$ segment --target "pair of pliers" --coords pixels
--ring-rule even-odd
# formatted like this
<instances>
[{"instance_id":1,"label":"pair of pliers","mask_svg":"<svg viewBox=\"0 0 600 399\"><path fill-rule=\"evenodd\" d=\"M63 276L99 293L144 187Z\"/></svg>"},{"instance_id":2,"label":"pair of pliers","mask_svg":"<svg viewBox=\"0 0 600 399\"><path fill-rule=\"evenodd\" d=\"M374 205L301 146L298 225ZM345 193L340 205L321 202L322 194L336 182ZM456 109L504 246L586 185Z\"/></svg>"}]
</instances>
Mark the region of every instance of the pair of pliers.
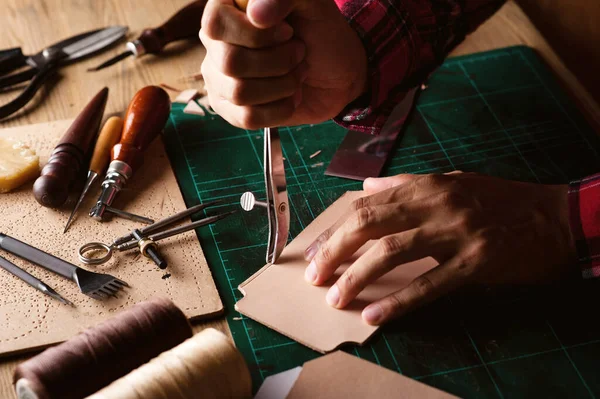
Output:
<instances>
[{"instance_id":1,"label":"pair of pliers","mask_svg":"<svg viewBox=\"0 0 600 399\"><path fill-rule=\"evenodd\" d=\"M266 191L266 201L257 201L252 193L248 192L244 193L241 198L241 205L244 210L248 211L252 209L257 205L267 208L269 227L269 234L266 259L267 263L275 263L285 247L289 236L290 214L288 200L285 170L280 137L277 128L264 128L264 176Z\"/></svg>"},{"instance_id":2,"label":"pair of pliers","mask_svg":"<svg viewBox=\"0 0 600 399\"><path fill-rule=\"evenodd\" d=\"M127 27L119 26L113 26L91 31L77 35L54 44L31 56L24 55L20 47L0 51L0 90L6 89L17 84L30 81L21 94L7 104L0 106L0 119L7 117L25 106L32 98L46 80L62 66L76 61L107 48L124 37L127 31ZM24 67L29 67L22 71L8 74Z\"/></svg>"}]
</instances>

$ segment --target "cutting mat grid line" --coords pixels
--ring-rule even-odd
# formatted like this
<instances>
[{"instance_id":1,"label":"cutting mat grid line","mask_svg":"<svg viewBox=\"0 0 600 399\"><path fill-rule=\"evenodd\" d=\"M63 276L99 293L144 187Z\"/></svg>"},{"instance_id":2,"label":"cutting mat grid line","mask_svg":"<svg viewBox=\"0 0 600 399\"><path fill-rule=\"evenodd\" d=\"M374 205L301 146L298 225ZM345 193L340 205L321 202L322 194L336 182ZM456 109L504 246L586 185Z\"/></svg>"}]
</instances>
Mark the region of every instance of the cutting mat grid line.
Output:
<instances>
[{"instance_id":1,"label":"cutting mat grid line","mask_svg":"<svg viewBox=\"0 0 600 399\"><path fill-rule=\"evenodd\" d=\"M475 288L455 293L384 327L363 347L347 345L343 350L462 397L596 397L600 392L600 322L589 316L586 306L600 301L600 282L578 281L550 287ZM600 171L600 140L555 81L552 74L529 47L515 47L447 60L429 79L428 88L422 92L392 159L388 163L383 174L447 172L457 169L478 172L516 180L551 184L564 182ZM202 117L184 114L180 105L174 104L164 141L187 205L222 198L219 210L239 209L239 196L246 191L253 191L259 198L265 195L261 156L263 133L234 128L215 115ZM234 311L234 303L242 297L236 287L263 266L268 232L266 213L259 210L239 213L197 233L227 309L227 318L234 340L249 364L256 390L265 377L300 365L319 354ZM280 129L292 212L290 237L295 236L345 191L360 189L362 183L324 176L324 170L344 136L345 130L330 121L320 124ZM320 150L320 154L311 160L310 155Z\"/></svg>"}]
</instances>

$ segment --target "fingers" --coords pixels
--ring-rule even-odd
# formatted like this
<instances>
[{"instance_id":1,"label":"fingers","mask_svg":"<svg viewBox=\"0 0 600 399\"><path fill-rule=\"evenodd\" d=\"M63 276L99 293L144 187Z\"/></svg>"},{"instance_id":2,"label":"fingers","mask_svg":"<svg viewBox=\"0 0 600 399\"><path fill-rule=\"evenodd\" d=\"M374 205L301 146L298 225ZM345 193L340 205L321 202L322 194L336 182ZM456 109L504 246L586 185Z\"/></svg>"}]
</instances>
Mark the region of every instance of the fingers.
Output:
<instances>
[{"instance_id":1,"label":"fingers","mask_svg":"<svg viewBox=\"0 0 600 399\"><path fill-rule=\"evenodd\" d=\"M299 40L295 39L289 40L285 43L270 47L258 49L251 49L211 39L207 36L205 30L200 30L200 38L207 50L207 59L203 64L210 62L215 69L224 75L239 78L258 78L283 76L291 72L303 61L306 49L304 44Z\"/></svg>"},{"instance_id":2,"label":"fingers","mask_svg":"<svg viewBox=\"0 0 600 399\"><path fill-rule=\"evenodd\" d=\"M272 27L283 21L292 11L294 4L293 0L250 0L247 9L247 14L249 19L256 27L263 28L267 28Z\"/></svg>"},{"instance_id":3,"label":"fingers","mask_svg":"<svg viewBox=\"0 0 600 399\"><path fill-rule=\"evenodd\" d=\"M379 300L371 304L364 309L362 313L363 320L369 324L374 325L379 325L405 314L432 301L449 292L463 285L467 282L468 278L462 271L462 262L458 256L446 263L432 269L414 280L405 288Z\"/></svg>"},{"instance_id":4,"label":"fingers","mask_svg":"<svg viewBox=\"0 0 600 399\"><path fill-rule=\"evenodd\" d=\"M231 44L251 48L260 48L273 46L287 41L293 36L293 30L290 25L283 21L266 29L260 29L253 25L244 12L235 7L232 2L223 2L216 0L212 0L207 3L204 11L201 24L201 41L203 35L205 39L225 42Z\"/></svg>"},{"instance_id":5,"label":"fingers","mask_svg":"<svg viewBox=\"0 0 600 399\"><path fill-rule=\"evenodd\" d=\"M342 262L348 259L369 240L376 239L383 237L375 247L382 245L390 234L401 232L416 227L427 216L423 214L423 204L416 202L363 207L351 214L341 226L333 232L327 241L321 243L318 251L306 271L305 276L310 283L320 285L329 279Z\"/></svg>"},{"instance_id":6,"label":"fingers","mask_svg":"<svg viewBox=\"0 0 600 399\"><path fill-rule=\"evenodd\" d=\"M284 76L272 78L252 78L242 79L229 77L221 74L217 71L209 64L202 67L203 76L209 85L218 79L220 83L214 87L210 87L210 91L213 96L219 98L226 100L233 105L244 106L264 104L275 101L291 97L299 90L304 79L307 68L305 64L302 64L292 72Z\"/></svg>"},{"instance_id":7,"label":"fingers","mask_svg":"<svg viewBox=\"0 0 600 399\"><path fill-rule=\"evenodd\" d=\"M401 174L395 176L376 178L368 178L364 180L363 185L363 190L370 194L374 194L381 191L404 184L417 178L417 175L405 174Z\"/></svg>"}]
</instances>

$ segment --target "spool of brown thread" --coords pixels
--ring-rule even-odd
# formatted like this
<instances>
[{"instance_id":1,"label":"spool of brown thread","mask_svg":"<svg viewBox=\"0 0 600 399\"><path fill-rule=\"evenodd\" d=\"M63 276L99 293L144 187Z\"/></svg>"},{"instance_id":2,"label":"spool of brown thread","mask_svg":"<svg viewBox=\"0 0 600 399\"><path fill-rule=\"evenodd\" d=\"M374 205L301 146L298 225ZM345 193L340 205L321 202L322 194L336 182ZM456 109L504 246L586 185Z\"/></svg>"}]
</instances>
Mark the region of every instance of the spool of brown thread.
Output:
<instances>
[{"instance_id":1,"label":"spool of brown thread","mask_svg":"<svg viewBox=\"0 0 600 399\"><path fill-rule=\"evenodd\" d=\"M139 304L94 327L87 330L58 346L50 348L21 364L15 369L14 380L19 399L80 399L95 392L167 350L171 349L192 336L192 329L184 314L171 301L164 299L154 299Z\"/></svg>"}]
</instances>

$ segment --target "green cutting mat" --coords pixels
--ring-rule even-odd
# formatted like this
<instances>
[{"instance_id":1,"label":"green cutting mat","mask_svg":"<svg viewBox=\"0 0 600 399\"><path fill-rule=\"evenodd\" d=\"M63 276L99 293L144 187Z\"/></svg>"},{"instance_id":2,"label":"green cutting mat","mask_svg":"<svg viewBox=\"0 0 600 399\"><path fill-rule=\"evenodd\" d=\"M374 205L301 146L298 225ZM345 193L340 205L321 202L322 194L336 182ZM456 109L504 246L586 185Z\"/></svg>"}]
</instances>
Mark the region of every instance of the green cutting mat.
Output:
<instances>
[{"instance_id":1,"label":"green cutting mat","mask_svg":"<svg viewBox=\"0 0 600 399\"><path fill-rule=\"evenodd\" d=\"M600 394L600 325L595 309L600 305L600 285L596 282L574 282L555 287L482 289L454 294L383 328L365 347L346 346L347 352L463 397L592 397ZM447 60L430 79L384 174L447 172L458 169L532 182L559 183L600 171L599 140L569 99L556 84L554 78L532 50L525 47L514 47L500 50ZM188 206L215 199L225 201L208 214L238 208L239 196L249 190L264 198L262 163L263 133L233 128L216 116L202 117L184 114L180 105L175 104L166 133L167 150ZM266 212L239 213L215 225L197 232L227 310L227 319L234 338L251 369L255 390L267 376L300 365L319 354L233 311L235 301L242 298L236 287L264 265L267 235ZM322 174L346 131L328 121L319 125L281 129L291 209L291 239L346 190L360 189L362 184ZM318 157L308 158L320 149Z\"/></svg>"}]
</instances>

